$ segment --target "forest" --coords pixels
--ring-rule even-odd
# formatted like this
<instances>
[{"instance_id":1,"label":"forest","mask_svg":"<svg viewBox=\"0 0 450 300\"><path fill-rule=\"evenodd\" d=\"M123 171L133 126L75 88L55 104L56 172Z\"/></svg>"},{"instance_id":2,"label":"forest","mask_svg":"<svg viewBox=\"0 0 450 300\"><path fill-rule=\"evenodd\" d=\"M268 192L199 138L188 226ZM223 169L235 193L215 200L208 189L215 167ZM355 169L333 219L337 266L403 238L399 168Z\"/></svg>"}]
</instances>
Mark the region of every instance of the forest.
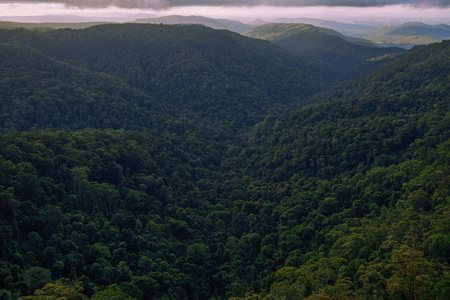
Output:
<instances>
[{"instance_id":1,"label":"forest","mask_svg":"<svg viewBox=\"0 0 450 300\"><path fill-rule=\"evenodd\" d=\"M346 79L354 79L360 77L372 69L404 53L406 50L396 47L378 47L373 43L363 39L345 36L332 29L305 24L291 23L272 23L254 27L243 33L246 36L270 41L276 45L291 52L319 60L335 73L339 74L339 78Z\"/></svg>"},{"instance_id":2,"label":"forest","mask_svg":"<svg viewBox=\"0 0 450 300\"><path fill-rule=\"evenodd\" d=\"M322 60L283 49L269 42L203 26L189 25L117 24L85 28L39 31L0 29L0 299L231 299L235 300L304 299L448 299L450 295L450 64L450 41L446 41L399 52L394 58L366 64L359 78L351 80Z\"/></svg>"}]
</instances>

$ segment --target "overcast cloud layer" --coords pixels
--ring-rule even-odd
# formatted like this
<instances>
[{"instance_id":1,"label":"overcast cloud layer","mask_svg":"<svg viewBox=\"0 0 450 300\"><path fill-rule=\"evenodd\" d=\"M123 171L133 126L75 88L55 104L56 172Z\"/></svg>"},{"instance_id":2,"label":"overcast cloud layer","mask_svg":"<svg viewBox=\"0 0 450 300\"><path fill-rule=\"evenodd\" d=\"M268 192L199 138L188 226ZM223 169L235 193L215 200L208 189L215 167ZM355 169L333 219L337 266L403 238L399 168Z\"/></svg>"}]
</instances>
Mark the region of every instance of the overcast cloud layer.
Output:
<instances>
[{"instance_id":1,"label":"overcast cloud layer","mask_svg":"<svg viewBox=\"0 0 450 300\"><path fill-rule=\"evenodd\" d=\"M89 8L104 8L113 6L121 8L162 9L167 9L172 7L195 6L257 6L261 5L276 6L325 6L336 7L340 6L363 7L376 7L390 5L396 5L400 4L426 8L437 7L450 7L450 0L246 0L242 1L234 0L0 0L0 3L61 3L68 7Z\"/></svg>"}]
</instances>

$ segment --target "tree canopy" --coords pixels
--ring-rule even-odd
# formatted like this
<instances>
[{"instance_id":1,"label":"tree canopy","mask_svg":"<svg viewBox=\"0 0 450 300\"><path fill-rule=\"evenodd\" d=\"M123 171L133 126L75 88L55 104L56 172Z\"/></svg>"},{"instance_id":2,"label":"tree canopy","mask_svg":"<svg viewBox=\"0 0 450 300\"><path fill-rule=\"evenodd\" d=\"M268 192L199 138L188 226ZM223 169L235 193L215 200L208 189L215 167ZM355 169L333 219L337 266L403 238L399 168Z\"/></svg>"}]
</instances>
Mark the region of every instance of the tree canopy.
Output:
<instances>
[{"instance_id":1,"label":"tree canopy","mask_svg":"<svg viewBox=\"0 0 450 300\"><path fill-rule=\"evenodd\" d=\"M358 80L345 83L307 99L287 113L275 106L297 101L293 88L277 98L264 94L268 103L250 108L252 89L264 89L260 76L245 81L241 75L232 76L240 64L245 72L244 54L255 58L249 74L271 66L268 57L273 57L275 67L292 58L292 70L307 62L267 43L197 26L105 25L86 29L41 32L1 31L0 58L0 126L0 299L357 299L447 299L450 293L450 156L449 41L416 48ZM174 68L193 67L185 73L194 77L190 83L217 75L216 71L227 66L220 58L238 61L221 74L239 87L224 96L208 90L212 106L192 104L201 98L197 85L191 104L178 101L191 92L180 85ZM137 70L146 70L142 83L126 67L134 60ZM151 92L153 78L163 78L165 89ZM245 91L249 96L242 103L229 100ZM149 74L157 60L165 56L156 72ZM182 49L181 58L167 50ZM125 44L140 50L131 55ZM195 36L208 38L192 45ZM275 72L272 80L287 79ZM214 59L203 60L220 48ZM277 80L260 93L271 91ZM113 48L100 49L100 41ZM212 73L204 74L207 61ZM173 31L180 40L165 35ZM163 77L165 63L169 68ZM148 41L137 40L147 35Z\"/></svg>"}]
</instances>

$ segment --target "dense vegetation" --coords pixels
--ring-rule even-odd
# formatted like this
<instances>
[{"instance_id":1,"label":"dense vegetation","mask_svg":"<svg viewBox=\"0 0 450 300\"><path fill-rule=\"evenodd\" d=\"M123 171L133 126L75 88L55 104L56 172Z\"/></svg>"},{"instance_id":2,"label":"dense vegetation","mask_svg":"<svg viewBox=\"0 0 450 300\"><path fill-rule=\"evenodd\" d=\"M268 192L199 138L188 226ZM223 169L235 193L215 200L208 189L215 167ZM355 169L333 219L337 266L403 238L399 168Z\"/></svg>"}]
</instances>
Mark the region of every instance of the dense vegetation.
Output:
<instances>
[{"instance_id":1,"label":"dense vegetation","mask_svg":"<svg viewBox=\"0 0 450 300\"><path fill-rule=\"evenodd\" d=\"M282 98L265 97L275 102L261 102L259 116L266 115L263 121L252 127L254 119L236 123L237 117L225 115L239 108L245 114L253 111L247 102L230 110L223 110L216 124L212 120L213 112L202 114L203 107L193 108L171 97L170 85L156 97L146 86L137 84L117 65L107 72L82 63L76 53L57 58L49 52L41 53L47 42L54 46L67 44L67 34L94 41L100 29L122 28L115 25L78 31L56 31L49 35L15 31L1 33L7 44L1 45L0 109L2 116L0 145L0 298L44 299L49 297L112 299L447 299L450 294L450 77L450 42L420 47L376 70L367 77L341 85L301 103L318 103L283 114L267 114L285 97L286 102L295 101L287 91ZM236 58L246 52L237 46L245 41L249 50L255 42L267 51L252 58L284 52L264 42L238 38L230 33L219 31L217 38L233 37L238 55L229 48L222 49ZM174 26L184 32L216 32L195 26ZM123 66L132 59L123 51L123 62L118 55L110 57ZM251 86L254 82L236 74L235 83ZM213 100L225 104L231 98L216 96ZM212 71L219 62L210 60ZM20 43L29 45L38 50L21 47ZM240 132L233 138L229 132ZM273 63L281 63L288 55ZM83 106L82 115L75 115Z\"/></svg>"},{"instance_id":2,"label":"dense vegetation","mask_svg":"<svg viewBox=\"0 0 450 300\"><path fill-rule=\"evenodd\" d=\"M136 19L133 23L140 23L163 24L201 24L214 29L226 29L238 33L242 33L251 28L253 26L242 23L238 21L225 19L214 19L202 16L190 16L172 15L167 16L152 18Z\"/></svg>"},{"instance_id":3,"label":"dense vegetation","mask_svg":"<svg viewBox=\"0 0 450 300\"><path fill-rule=\"evenodd\" d=\"M292 52L319 60L343 78L349 79L358 77L383 64L404 52L404 50L399 48L381 48L366 40L353 38L345 36L331 29L318 27L306 24L278 23L273 23L255 27L245 32L244 35L251 37L268 40L281 47Z\"/></svg>"},{"instance_id":4,"label":"dense vegetation","mask_svg":"<svg viewBox=\"0 0 450 300\"><path fill-rule=\"evenodd\" d=\"M304 99L327 87L338 79L321 64L292 54L279 48L268 42L247 38L235 33L210 29L204 26L178 25L127 24L123 25L100 25L81 30L57 30L39 33L24 30L0 31L0 41L29 46L53 58L96 72L101 72L122 79L133 88L142 91L167 110L184 115L191 119L200 117L225 131L232 129L250 126L263 119L269 110L290 104L301 105Z\"/></svg>"},{"instance_id":5,"label":"dense vegetation","mask_svg":"<svg viewBox=\"0 0 450 300\"><path fill-rule=\"evenodd\" d=\"M72 130L87 128L137 129L153 131L158 131L158 124L167 121L160 105L149 96L132 88L119 79L111 78L105 74L98 74L57 61L31 49L14 45L0 44L0 95L1 99L0 114L0 127L2 132L15 131L41 130L46 128Z\"/></svg>"}]
</instances>

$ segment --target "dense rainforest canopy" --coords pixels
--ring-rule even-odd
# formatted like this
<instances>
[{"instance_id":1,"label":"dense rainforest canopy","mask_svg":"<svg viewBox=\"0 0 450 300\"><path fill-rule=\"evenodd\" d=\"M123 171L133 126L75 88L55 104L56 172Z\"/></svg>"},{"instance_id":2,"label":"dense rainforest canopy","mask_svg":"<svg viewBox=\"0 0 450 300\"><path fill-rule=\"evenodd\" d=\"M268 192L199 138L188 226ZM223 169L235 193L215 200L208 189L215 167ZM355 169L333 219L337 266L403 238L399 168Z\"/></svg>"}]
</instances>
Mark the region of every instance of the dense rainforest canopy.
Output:
<instances>
[{"instance_id":1,"label":"dense rainforest canopy","mask_svg":"<svg viewBox=\"0 0 450 300\"><path fill-rule=\"evenodd\" d=\"M121 80L132 89L115 89L121 94L105 92L113 95L116 101L132 99L132 106L154 113L154 104L172 114L176 114L178 120L201 119L200 123L210 123L214 126L233 133L237 128L248 127L263 119L267 113L284 105L301 105L306 98L328 87L340 80L334 73L326 69L324 63L307 59L281 49L266 41L247 38L232 32L212 29L204 26L185 25L118 24L114 25L100 25L81 30L64 29L39 33L25 30L0 30L0 41L33 48L51 58L95 72L100 72ZM145 100L134 99L132 92L133 88L145 93L152 103L150 107ZM71 69L75 76L89 85L90 81L83 77L94 76ZM48 68L42 64L35 63L33 66L48 76ZM84 88L91 89L102 83L94 83ZM38 124L37 129L45 129L47 124ZM44 64L55 64L52 59ZM139 126L147 126L136 120Z\"/></svg>"},{"instance_id":2,"label":"dense rainforest canopy","mask_svg":"<svg viewBox=\"0 0 450 300\"><path fill-rule=\"evenodd\" d=\"M450 292L450 41L416 48L371 72L368 76L330 88L340 78L324 64L283 50L269 43L201 26L125 25L103 25L81 30L59 30L43 32L20 30L0 30L0 299L50 299L60 297L70 299L448 299Z\"/></svg>"}]
</instances>

